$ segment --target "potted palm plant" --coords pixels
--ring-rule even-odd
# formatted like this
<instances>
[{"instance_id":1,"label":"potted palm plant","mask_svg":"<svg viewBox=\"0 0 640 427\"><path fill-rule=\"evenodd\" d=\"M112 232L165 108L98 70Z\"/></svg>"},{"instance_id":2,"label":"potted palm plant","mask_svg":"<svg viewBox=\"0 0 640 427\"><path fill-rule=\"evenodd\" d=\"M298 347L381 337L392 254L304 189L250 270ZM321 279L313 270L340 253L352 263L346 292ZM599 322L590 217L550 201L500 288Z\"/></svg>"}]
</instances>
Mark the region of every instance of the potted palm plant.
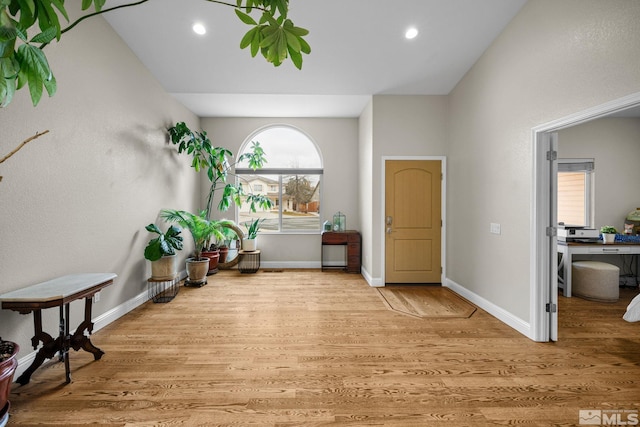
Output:
<instances>
[{"instance_id":1,"label":"potted palm plant","mask_svg":"<svg viewBox=\"0 0 640 427\"><path fill-rule=\"evenodd\" d=\"M212 237L219 238L223 238L219 230L220 226L219 221L211 221L205 218L205 213L204 211L197 215L186 211L165 209L161 213L161 217L165 220L176 223L183 228L188 230L193 238L194 248L194 256L187 259L186 264L188 278L185 282L185 286L195 286L200 287L207 283L206 278L209 267L209 258L202 256L202 252Z\"/></svg>"},{"instance_id":2,"label":"potted palm plant","mask_svg":"<svg viewBox=\"0 0 640 427\"><path fill-rule=\"evenodd\" d=\"M5 425L8 419L10 404L8 399L13 378L16 369L18 365L16 358L19 350L19 346L15 342L5 341L0 338L0 425Z\"/></svg>"},{"instance_id":3,"label":"potted palm plant","mask_svg":"<svg viewBox=\"0 0 640 427\"><path fill-rule=\"evenodd\" d=\"M210 258L210 261L208 275L214 274L218 272L218 266L225 263L228 252L228 245L224 245L227 239L227 235L231 232L235 236L233 229L235 222L231 220L224 219L220 220L211 220L212 225L215 230L210 239L205 242L205 247L203 251L203 256Z\"/></svg>"},{"instance_id":4,"label":"potted palm plant","mask_svg":"<svg viewBox=\"0 0 640 427\"><path fill-rule=\"evenodd\" d=\"M168 228L166 233L163 233L157 225L152 223L145 227L147 231L159 235L150 241L144 251L145 258L151 262L152 274L152 279L157 280L171 280L177 275L176 251L183 249L183 239L181 235L181 229L173 225Z\"/></svg>"}]
</instances>

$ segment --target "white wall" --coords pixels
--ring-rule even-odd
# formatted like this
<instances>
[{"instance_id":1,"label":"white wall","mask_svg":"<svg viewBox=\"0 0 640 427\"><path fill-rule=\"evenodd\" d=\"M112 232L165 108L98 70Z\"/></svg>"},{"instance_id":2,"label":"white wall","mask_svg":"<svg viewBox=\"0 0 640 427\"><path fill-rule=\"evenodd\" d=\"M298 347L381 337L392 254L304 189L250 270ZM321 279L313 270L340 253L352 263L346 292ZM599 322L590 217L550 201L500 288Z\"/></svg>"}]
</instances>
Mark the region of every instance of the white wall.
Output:
<instances>
[{"instance_id":1,"label":"white wall","mask_svg":"<svg viewBox=\"0 0 640 427\"><path fill-rule=\"evenodd\" d=\"M202 128L208 133L214 145L226 147L236 154L244 141L259 128L275 124L286 124L296 127L308 135L318 146L322 155L324 171L321 204L321 222L327 220L332 221L333 214L339 211L345 213L348 229L360 229L358 199L358 120L354 118L327 119L289 118L202 118ZM259 246L261 250L261 264L267 267L320 267L320 233L317 234L280 234L276 235L260 234ZM326 256L331 260L342 260L344 255L342 248L326 248ZM234 219L233 213L217 213L216 217L223 217ZM206 176L202 176L203 182L207 184ZM266 156L268 161L269 152Z\"/></svg>"},{"instance_id":2,"label":"white wall","mask_svg":"<svg viewBox=\"0 0 640 427\"><path fill-rule=\"evenodd\" d=\"M113 272L119 275L115 285L105 289L92 314L96 317L146 290L147 264L142 255L149 237L144 227L155 220L161 207L192 209L196 178L167 144L166 127L182 119L198 127L198 119L170 97L102 18L93 18L64 35L60 43L47 47L46 51L58 83L58 93L52 98L44 98L36 108L32 106L26 89L19 92L11 105L0 111L0 155L5 155L23 140L39 131L50 130L48 134L29 144L0 167L0 175L5 176L0 185L0 294L68 274L86 272ZM33 334L33 317L6 310L0 310L0 337L18 342L21 347L20 357L31 351L30 339ZM47 331L55 335L57 328L57 309L43 312ZM72 303L72 326L78 325L82 310L82 302ZM79 7L77 1L68 8Z\"/></svg>"},{"instance_id":3,"label":"white wall","mask_svg":"<svg viewBox=\"0 0 640 427\"><path fill-rule=\"evenodd\" d=\"M448 274L450 280L525 321L530 320L530 239L533 179L532 158L532 131L533 127L638 91L640 82L637 54L640 44L640 2L629 0L530 0L457 86L450 96L451 117L449 148L448 215ZM502 234L498 235L488 233L490 222L501 223Z\"/></svg>"}]
</instances>

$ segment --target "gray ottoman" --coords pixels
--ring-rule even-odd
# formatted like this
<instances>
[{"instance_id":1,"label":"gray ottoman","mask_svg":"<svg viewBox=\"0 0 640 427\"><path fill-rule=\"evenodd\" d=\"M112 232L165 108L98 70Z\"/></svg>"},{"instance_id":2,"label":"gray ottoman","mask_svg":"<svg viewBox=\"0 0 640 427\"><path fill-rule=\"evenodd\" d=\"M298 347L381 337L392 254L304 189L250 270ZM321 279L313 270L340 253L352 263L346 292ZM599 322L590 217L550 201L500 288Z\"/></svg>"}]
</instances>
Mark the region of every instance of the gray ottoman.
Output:
<instances>
[{"instance_id":1,"label":"gray ottoman","mask_svg":"<svg viewBox=\"0 0 640 427\"><path fill-rule=\"evenodd\" d=\"M616 302L619 297L619 267L607 263L596 261L576 261L572 263L572 294L585 299L602 302Z\"/></svg>"}]
</instances>

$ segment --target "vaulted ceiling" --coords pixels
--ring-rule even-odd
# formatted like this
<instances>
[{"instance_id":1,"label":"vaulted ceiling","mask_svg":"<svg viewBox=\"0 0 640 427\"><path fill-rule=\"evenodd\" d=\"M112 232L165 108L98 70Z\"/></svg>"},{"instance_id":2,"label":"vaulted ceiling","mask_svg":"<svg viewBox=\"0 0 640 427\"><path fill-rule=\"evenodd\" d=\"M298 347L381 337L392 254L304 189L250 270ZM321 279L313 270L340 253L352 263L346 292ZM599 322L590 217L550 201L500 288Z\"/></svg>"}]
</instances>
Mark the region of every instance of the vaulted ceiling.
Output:
<instances>
[{"instance_id":1,"label":"vaulted ceiling","mask_svg":"<svg viewBox=\"0 0 640 427\"><path fill-rule=\"evenodd\" d=\"M526 0L290 0L289 16L295 24L310 30L308 41L313 52L305 56L302 70L297 70L289 60L277 69L261 57L251 58L249 50L240 50L239 43L248 27L237 19L232 8L204 0L155 0L135 7L121 9L104 15L108 22L159 81L165 89L200 117L357 117L373 94L448 94L523 6ZM208 31L202 37L193 32L192 25L197 22L203 23ZM418 29L419 35L410 41L403 35L410 25ZM118 0L109 5L128 3Z\"/></svg>"}]
</instances>

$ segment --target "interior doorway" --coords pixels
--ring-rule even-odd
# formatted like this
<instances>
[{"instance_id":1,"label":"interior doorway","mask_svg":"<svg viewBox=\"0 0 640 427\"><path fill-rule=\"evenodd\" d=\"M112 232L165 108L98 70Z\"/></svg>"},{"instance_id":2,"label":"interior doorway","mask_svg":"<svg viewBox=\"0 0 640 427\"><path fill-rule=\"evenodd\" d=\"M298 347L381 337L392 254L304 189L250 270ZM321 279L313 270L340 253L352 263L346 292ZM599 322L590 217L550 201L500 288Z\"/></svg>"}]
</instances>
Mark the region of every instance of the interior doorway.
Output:
<instances>
[{"instance_id":1,"label":"interior doorway","mask_svg":"<svg viewBox=\"0 0 640 427\"><path fill-rule=\"evenodd\" d=\"M384 179L383 235L384 247L384 283L441 284L443 279L443 205L444 163L442 158L408 158L404 159L387 159L383 161Z\"/></svg>"},{"instance_id":2,"label":"interior doorway","mask_svg":"<svg viewBox=\"0 0 640 427\"><path fill-rule=\"evenodd\" d=\"M556 132L563 129L585 123L589 121L614 115L624 115L628 117L640 117L640 93L636 93L545 124L533 129L534 159L534 200L532 216L531 257L532 272L531 277L531 338L537 341L556 341L558 337L558 322L557 299L558 288L557 271L557 223L555 219L556 200L557 146L558 142Z\"/></svg>"}]
</instances>

